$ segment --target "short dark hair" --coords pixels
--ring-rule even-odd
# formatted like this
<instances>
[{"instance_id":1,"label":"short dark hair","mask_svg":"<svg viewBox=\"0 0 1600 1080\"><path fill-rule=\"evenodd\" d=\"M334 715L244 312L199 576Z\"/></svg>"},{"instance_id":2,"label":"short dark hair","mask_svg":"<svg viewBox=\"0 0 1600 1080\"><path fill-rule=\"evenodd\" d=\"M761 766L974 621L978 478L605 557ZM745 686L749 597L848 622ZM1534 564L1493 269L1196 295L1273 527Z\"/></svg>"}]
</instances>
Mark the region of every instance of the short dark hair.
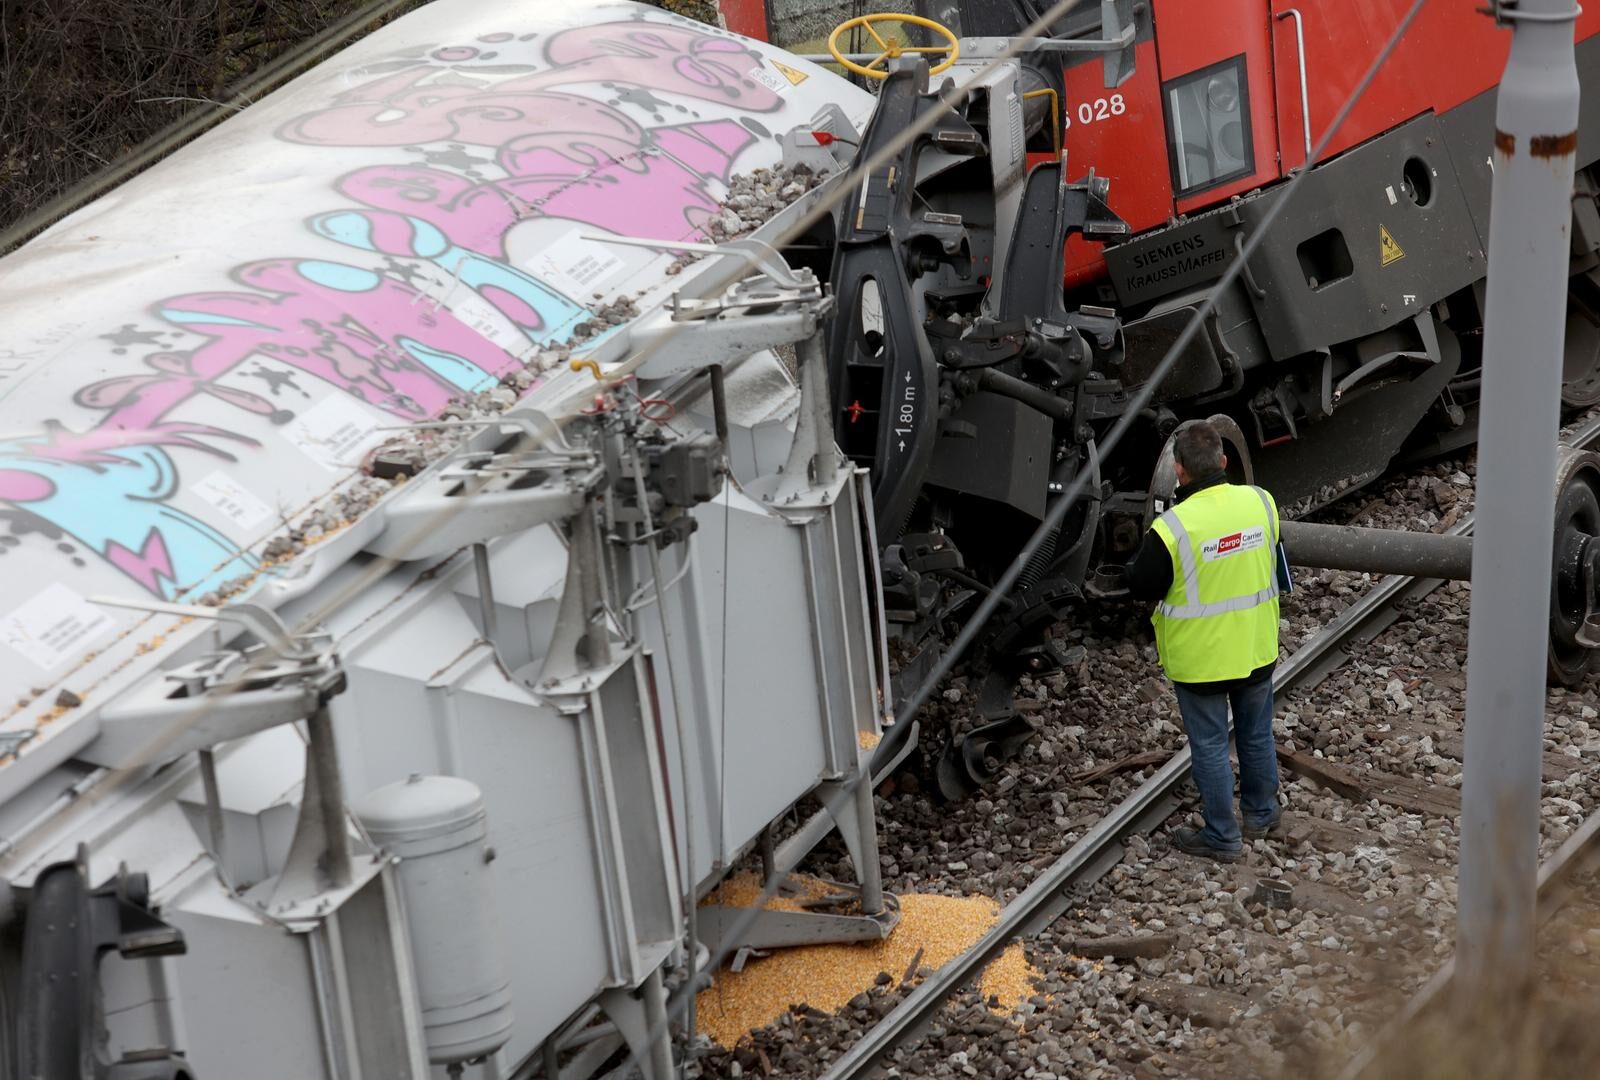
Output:
<instances>
[{"instance_id":1,"label":"short dark hair","mask_svg":"<svg viewBox=\"0 0 1600 1080\"><path fill-rule=\"evenodd\" d=\"M1197 478L1223 469L1223 445L1221 437L1214 425L1207 421L1197 420L1180 426L1174 440L1174 457L1189 476Z\"/></svg>"}]
</instances>

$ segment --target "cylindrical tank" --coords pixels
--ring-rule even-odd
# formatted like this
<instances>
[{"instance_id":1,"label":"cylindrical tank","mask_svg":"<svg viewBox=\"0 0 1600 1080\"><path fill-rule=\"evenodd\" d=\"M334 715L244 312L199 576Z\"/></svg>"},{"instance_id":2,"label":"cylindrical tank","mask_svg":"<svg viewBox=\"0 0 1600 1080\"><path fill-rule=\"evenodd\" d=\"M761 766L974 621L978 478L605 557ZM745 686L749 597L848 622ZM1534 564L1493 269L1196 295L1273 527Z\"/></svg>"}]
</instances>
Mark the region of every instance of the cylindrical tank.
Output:
<instances>
[{"instance_id":1,"label":"cylindrical tank","mask_svg":"<svg viewBox=\"0 0 1600 1080\"><path fill-rule=\"evenodd\" d=\"M397 874L405 904L429 1058L436 1065L468 1061L494 1052L508 1040L514 1020L489 871L492 852L488 845L486 813L479 788L463 778L417 775L376 790L357 804L354 810L374 843L400 858Z\"/></svg>"}]
</instances>

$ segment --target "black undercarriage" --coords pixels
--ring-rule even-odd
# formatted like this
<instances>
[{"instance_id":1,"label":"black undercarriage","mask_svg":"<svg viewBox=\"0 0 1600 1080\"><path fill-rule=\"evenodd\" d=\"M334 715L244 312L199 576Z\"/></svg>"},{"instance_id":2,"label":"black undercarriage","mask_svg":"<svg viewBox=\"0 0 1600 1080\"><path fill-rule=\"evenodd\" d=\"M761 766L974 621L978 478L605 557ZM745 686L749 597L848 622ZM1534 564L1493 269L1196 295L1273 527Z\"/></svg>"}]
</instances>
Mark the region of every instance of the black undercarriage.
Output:
<instances>
[{"instance_id":1,"label":"black undercarriage","mask_svg":"<svg viewBox=\"0 0 1600 1080\"><path fill-rule=\"evenodd\" d=\"M1086 162L1054 161L1024 172L1018 159L1025 138L1037 145L1044 118L1011 108L998 84L978 84L948 104L920 59L894 61L856 160L878 162L841 206L828 278L838 302L829 344L831 394L838 440L848 457L871 470L883 557L886 618L912 642L998 579L1063 494L1077 484L1083 492L1029 562L989 629L981 710L992 724L949 754L950 794L982 782L1028 733L1009 701L1014 676L1054 665L1044 630L1082 601L1124 595L1125 572L1165 484L1157 467L1172 431L1191 417L1226 417L1231 461L1293 512L1368 481L1404 460L1450 452L1473 442L1480 366L1488 185L1451 167L1450 146L1487 133L1493 93L1442 118L1425 114L1316 167L1232 284L1217 293L1217 283L1285 188L1279 183L1136 237L1115 212L1116 196ZM1591 162L1579 161L1569 312L1566 404L1582 407L1600 401L1600 217ZM1348 192L1381 175L1412 176L1419 160L1434 177L1427 198L1434 243L1375 277L1378 253L1352 255L1344 236L1377 235L1379 224ZM1068 294L1061 281L1065 245L1072 234L1106 243L1107 277ZM1209 297L1215 302L1197 334L1153 387L1157 366ZM928 130L896 150L902 132L921 119ZM1125 437L1103 451L1108 431L1127 418ZM1318 218L1311 240L1296 213Z\"/></svg>"}]
</instances>

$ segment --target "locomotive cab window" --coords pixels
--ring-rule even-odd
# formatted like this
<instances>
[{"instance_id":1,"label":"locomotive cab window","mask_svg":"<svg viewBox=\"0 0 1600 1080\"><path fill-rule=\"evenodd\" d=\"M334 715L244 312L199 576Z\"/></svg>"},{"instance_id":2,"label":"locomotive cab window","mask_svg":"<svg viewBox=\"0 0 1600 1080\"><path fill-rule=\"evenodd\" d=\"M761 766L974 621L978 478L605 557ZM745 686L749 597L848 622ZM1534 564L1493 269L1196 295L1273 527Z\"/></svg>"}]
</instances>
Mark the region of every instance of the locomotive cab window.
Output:
<instances>
[{"instance_id":1,"label":"locomotive cab window","mask_svg":"<svg viewBox=\"0 0 1600 1080\"><path fill-rule=\"evenodd\" d=\"M1254 167L1245 58L1242 54L1164 84L1167 132L1175 193L1182 196L1253 173Z\"/></svg>"}]
</instances>

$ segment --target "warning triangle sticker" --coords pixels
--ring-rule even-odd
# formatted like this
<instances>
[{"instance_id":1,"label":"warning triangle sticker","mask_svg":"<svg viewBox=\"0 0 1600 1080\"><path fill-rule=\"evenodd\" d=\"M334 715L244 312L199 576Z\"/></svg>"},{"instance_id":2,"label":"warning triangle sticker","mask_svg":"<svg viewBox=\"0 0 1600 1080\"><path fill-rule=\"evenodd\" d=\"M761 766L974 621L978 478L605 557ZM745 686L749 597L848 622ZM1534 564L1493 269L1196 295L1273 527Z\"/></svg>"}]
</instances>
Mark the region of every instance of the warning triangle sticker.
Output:
<instances>
[{"instance_id":1,"label":"warning triangle sticker","mask_svg":"<svg viewBox=\"0 0 1600 1080\"><path fill-rule=\"evenodd\" d=\"M1405 252L1384 225L1380 224L1380 242L1381 266L1385 267L1405 257Z\"/></svg>"},{"instance_id":2,"label":"warning triangle sticker","mask_svg":"<svg viewBox=\"0 0 1600 1080\"><path fill-rule=\"evenodd\" d=\"M775 60L769 60L773 65L792 85L797 86L803 83L810 77L808 73L796 69Z\"/></svg>"}]
</instances>

